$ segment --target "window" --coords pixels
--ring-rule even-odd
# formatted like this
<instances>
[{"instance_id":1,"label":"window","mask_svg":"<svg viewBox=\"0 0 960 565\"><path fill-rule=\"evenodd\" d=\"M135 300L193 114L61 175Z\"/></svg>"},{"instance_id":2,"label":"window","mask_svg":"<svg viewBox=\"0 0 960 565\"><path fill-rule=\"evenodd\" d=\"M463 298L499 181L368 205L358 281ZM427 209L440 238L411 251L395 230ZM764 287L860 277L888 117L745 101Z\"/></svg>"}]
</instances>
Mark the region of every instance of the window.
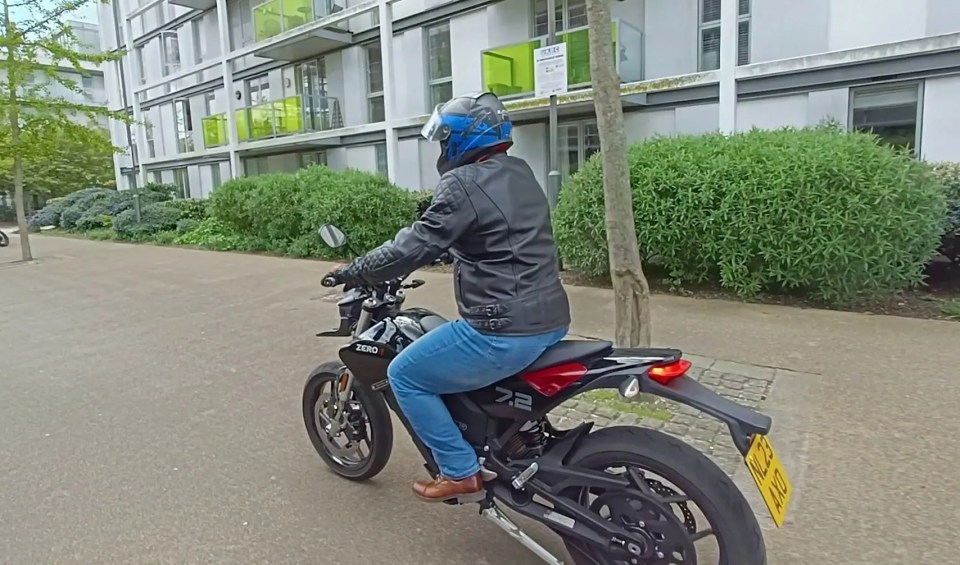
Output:
<instances>
[{"instance_id":1,"label":"window","mask_svg":"<svg viewBox=\"0 0 960 565\"><path fill-rule=\"evenodd\" d=\"M139 75L139 82L141 85L146 83L146 77L144 69L143 52L143 47L138 47L135 49L136 59L136 63L137 67L136 71Z\"/></svg>"},{"instance_id":2,"label":"window","mask_svg":"<svg viewBox=\"0 0 960 565\"><path fill-rule=\"evenodd\" d=\"M910 150L914 155L918 154L920 134L921 89L918 82L908 84L876 86L851 89L851 128L860 131L871 132L888 144Z\"/></svg>"},{"instance_id":3,"label":"window","mask_svg":"<svg viewBox=\"0 0 960 565\"><path fill-rule=\"evenodd\" d=\"M556 11L555 15L556 29L558 33L563 31L586 26L588 25L586 11L586 0L556 0ZM548 32L547 0L533 0L533 20L534 26L533 37L546 36Z\"/></svg>"},{"instance_id":4,"label":"window","mask_svg":"<svg viewBox=\"0 0 960 565\"><path fill-rule=\"evenodd\" d=\"M270 101L270 84L268 74L264 74L250 79L246 80L246 87L248 102L250 105L254 105Z\"/></svg>"},{"instance_id":5,"label":"window","mask_svg":"<svg viewBox=\"0 0 960 565\"><path fill-rule=\"evenodd\" d=\"M216 97L215 92L212 91L204 93L204 107L205 115L208 116L214 115L216 112Z\"/></svg>"},{"instance_id":6,"label":"window","mask_svg":"<svg viewBox=\"0 0 960 565\"><path fill-rule=\"evenodd\" d=\"M597 124L591 121L560 124L558 130L558 142L560 154L560 167L561 179L565 179L576 172L590 157L600 151L600 145Z\"/></svg>"},{"instance_id":7,"label":"window","mask_svg":"<svg viewBox=\"0 0 960 565\"><path fill-rule=\"evenodd\" d=\"M220 163L213 163L215 164L209 165L210 169L211 179L211 191L221 186L222 182L221 173L221 167Z\"/></svg>"},{"instance_id":8,"label":"window","mask_svg":"<svg viewBox=\"0 0 960 565\"><path fill-rule=\"evenodd\" d=\"M179 42L177 31L164 31L160 33L161 45L161 53L164 72L164 76L178 72L181 64Z\"/></svg>"},{"instance_id":9,"label":"window","mask_svg":"<svg viewBox=\"0 0 960 565\"><path fill-rule=\"evenodd\" d=\"M87 93L94 88L94 80L92 76L87 74L83 74L85 75L81 75L81 79L82 87Z\"/></svg>"},{"instance_id":10,"label":"window","mask_svg":"<svg viewBox=\"0 0 960 565\"><path fill-rule=\"evenodd\" d=\"M384 89L382 67L381 49L379 43L375 44L371 44L365 47L367 66L368 103L369 119L370 122L380 122L385 120Z\"/></svg>"},{"instance_id":11,"label":"window","mask_svg":"<svg viewBox=\"0 0 960 565\"><path fill-rule=\"evenodd\" d=\"M179 198L186 199L191 198L188 169L186 167L173 169L174 180L174 184L177 188L177 197Z\"/></svg>"},{"instance_id":12,"label":"window","mask_svg":"<svg viewBox=\"0 0 960 565\"><path fill-rule=\"evenodd\" d=\"M450 36L450 28L449 23L446 23L427 28L428 70L428 78L430 109L453 98L452 70Z\"/></svg>"},{"instance_id":13,"label":"window","mask_svg":"<svg viewBox=\"0 0 960 565\"><path fill-rule=\"evenodd\" d=\"M163 182L162 175L161 171L153 171L152 176L153 178L153 182L157 184L162 184Z\"/></svg>"},{"instance_id":14,"label":"window","mask_svg":"<svg viewBox=\"0 0 960 565\"><path fill-rule=\"evenodd\" d=\"M123 175L125 179L126 183L128 189L134 190L138 188L138 179L136 173L128 173Z\"/></svg>"},{"instance_id":15,"label":"window","mask_svg":"<svg viewBox=\"0 0 960 565\"><path fill-rule=\"evenodd\" d=\"M721 6L721 0L700 0L700 59L699 66L701 71L715 70L720 68ZM750 37L750 16L751 0L738 0L738 65L745 65L750 63L749 41Z\"/></svg>"},{"instance_id":16,"label":"window","mask_svg":"<svg viewBox=\"0 0 960 565\"><path fill-rule=\"evenodd\" d=\"M300 154L301 168L306 168L313 165L318 165L327 166L327 157L325 151L315 151L317 152L302 153Z\"/></svg>"},{"instance_id":17,"label":"window","mask_svg":"<svg viewBox=\"0 0 960 565\"><path fill-rule=\"evenodd\" d=\"M384 143L374 145L375 151L376 168L377 172L385 176L388 176L388 166L386 144Z\"/></svg>"},{"instance_id":18,"label":"window","mask_svg":"<svg viewBox=\"0 0 960 565\"><path fill-rule=\"evenodd\" d=\"M193 134L192 115L189 100L182 99L174 101L175 116L178 145L178 152L182 153L187 152L192 152L194 149Z\"/></svg>"},{"instance_id":19,"label":"window","mask_svg":"<svg viewBox=\"0 0 960 565\"><path fill-rule=\"evenodd\" d=\"M145 139L147 147L147 157L151 158L156 156L155 146L154 129L152 123L147 122L144 127L145 131Z\"/></svg>"},{"instance_id":20,"label":"window","mask_svg":"<svg viewBox=\"0 0 960 565\"><path fill-rule=\"evenodd\" d=\"M194 55L194 63L199 64L203 62L205 56L203 40L201 26L202 28L202 18L197 18L190 22Z\"/></svg>"}]
</instances>

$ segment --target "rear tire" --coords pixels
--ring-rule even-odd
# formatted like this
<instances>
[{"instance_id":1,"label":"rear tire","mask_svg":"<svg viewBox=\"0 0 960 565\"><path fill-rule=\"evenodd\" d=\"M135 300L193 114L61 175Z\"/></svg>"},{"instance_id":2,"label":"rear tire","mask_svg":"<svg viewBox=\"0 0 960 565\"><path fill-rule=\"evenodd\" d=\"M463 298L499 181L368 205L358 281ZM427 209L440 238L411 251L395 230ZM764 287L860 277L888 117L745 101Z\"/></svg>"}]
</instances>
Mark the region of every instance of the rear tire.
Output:
<instances>
[{"instance_id":1,"label":"rear tire","mask_svg":"<svg viewBox=\"0 0 960 565\"><path fill-rule=\"evenodd\" d=\"M755 515L742 493L726 473L702 453L678 439L658 431L644 428L618 426L603 429L590 434L578 445L570 456L568 464L598 470L629 463L658 474L680 488L701 510L715 532L719 547L720 565L766 565L767 561L764 539ZM564 541L576 565L595 565L597 561L583 554L579 547Z\"/></svg>"},{"instance_id":2,"label":"rear tire","mask_svg":"<svg viewBox=\"0 0 960 565\"><path fill-rule=\"evenodd\" d=\"M360 464L348 465L341 461L330 451L323 438L328 437L325 431L318 428L315 409L325 385L336 386L345 369L341 363L332 362L320 365L309 376L304 387L303 396L303 416L308 435L318 454L333 472L340 476L353 481L363 481L373 478L381 472L388 462L392 452L393 440L393 427L388 408L383 397L355 379L351 388L351 397L360 403L367 417L370 430L369 435L370 452Z\"/></svg>"}]
</instances>

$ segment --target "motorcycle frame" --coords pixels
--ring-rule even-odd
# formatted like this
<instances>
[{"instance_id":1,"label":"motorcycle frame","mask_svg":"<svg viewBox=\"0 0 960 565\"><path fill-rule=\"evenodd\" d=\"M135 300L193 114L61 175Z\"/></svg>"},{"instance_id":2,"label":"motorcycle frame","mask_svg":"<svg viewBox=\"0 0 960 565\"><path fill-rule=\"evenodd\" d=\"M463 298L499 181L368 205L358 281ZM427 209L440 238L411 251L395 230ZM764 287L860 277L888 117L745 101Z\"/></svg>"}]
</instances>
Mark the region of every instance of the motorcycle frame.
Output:
<instances>
[{"instance_id":1,"label":"motorcycle frame","mask_svg":"<svg viewBox=\"0 0 960 565\"><path fill-rule=\"evenodd\" d=\"M592 421L563 432L543 454L536 458L509 460L503 453L504 446L527 422L540 420L562 403L587 391L599 389L619 389L623 395L634 384L638 392L651 394L692 406L726 423L736 446L742 454L747 454L753 434L768 434L771 424L769 417L724 398L685 375L661 384L648 376L649 368L679 361L683 353L675 349L612 349L579 361L587 370L579 379L550 397L540 394L518 375L479 390L443 397L455 420L462 409L471 412L475 427L482 422L482 441L476 441L479 431L472 429L473 445L487 470L493 472L497 478L486 483L486 499L481 502L481 512L490 509L497 498L521 514L542 523L562 536L594 545L606 550L624 550L643 541L629 531L600 517L573 499L561 495L566 490L597 488L628 491L657 504L646 482L634 471L623 477L565 465L568 457L593 428ZM352 340L338 351L348 379L340 395L340 411L357 379L382 395L389 408L396 414L425 462L425 468L432 477L440 476L440 470L429 448L422 442L401 410L387 378L387 367L398 352L384 342L360 337L368 328L386 318L400 314L404 296L397 283L387 290L356 293L349 301L341 301L341 327L318 335L352 335ZM494 405L483 400L507 391L524 393L531 399L529 411L503 405L496 406L496 414L491 413ZM532 468L533 472L518 489L513 483ZM536 494L553 503L553 509L533 500ZM362 297L362 306L355 325L350 322ZM466 432L472 427L461 424L461 430ZM353 332L345 332L352 324Z\"/></svg>"}]
</instances>

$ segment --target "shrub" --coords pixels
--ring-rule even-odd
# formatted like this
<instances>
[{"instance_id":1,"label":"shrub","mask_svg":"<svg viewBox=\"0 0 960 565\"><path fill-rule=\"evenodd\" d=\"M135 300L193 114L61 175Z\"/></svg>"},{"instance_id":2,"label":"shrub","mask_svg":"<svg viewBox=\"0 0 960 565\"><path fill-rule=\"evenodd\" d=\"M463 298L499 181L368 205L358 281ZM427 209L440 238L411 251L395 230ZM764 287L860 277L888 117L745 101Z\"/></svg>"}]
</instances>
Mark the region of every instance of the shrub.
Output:
<instances>
[{"instance_id":1,"label":"shrub","mask_svg":"<svg viewBox=\"0 0 960 565\"><path fill-rule=\"evenodd\" d=\"M54 198L46 201L45 206L30 216L27 220L29 227L36 229L49 226L58 226L61 214L66 205L64 198Z\"/></svg>"},{"instance_id":2,"label":"shrub","mask_svg":"<svg viewBox=\"0 0 960 565\"><path fill-rule=\"evenodd\" d=\"M0 204L0 222L12 222L16 221L16 211L14 207L9 205L4 204Z\"/></svg>"},{"instance_id":3,"label":"shrub","mask_svg":"<svg viewBox=\"0 0 960 565\"><path fill-rule=\"evenodd\" d=\"M423 191L411 192L411 197L415 200L417 208L417 215L421 217L433 201L434 192L430 190L425 190Z\"/></svg>"},{"instance_id":4,"label":"shrub","mask_svg":"<svg viewBox=\"0 0 960 565\"><path fill-rule=\"evenodd\" d=\"M170 206L165 202L159 202L143 207L141 211L141 218L139 224L136 220L136 211L131 209L122 212L114 219L113 226L118 235L125 238L136 240L142 240L151 235L166 231L175 231L180 217L180 212L177 208Z\"/></svg>"},{"instance_id":5,"label":"shrub","mask_svg":"<svg viewBox=\"0 0 960 565\"><path fill-rule=\"evenodd\" d=\"M200 225L200 221L192 218L186 218L182 217L177 223L176 228L176 233L181 235L188 233L197 229Z\"/></svg>"},{"instance_id":6,"label":"shrub","mask_svg":"<svg viewBox=\"0 0 960 565\"><path fill-rule=\"evenodd\" d=\"M181 213L181 218L186 219L193 220L198 223L208 217L208 210L210 202L208 200L190 199L176 199L168 201L167 205L178 209Z\"/></svg>"},{"instance_id":7,"label":"shrub","mask_svg":"<svg viewBox=\"0 0 960 565\"><path fill-rule=\"evenodd\" d=\"M175 244L199 246L213 250L226 251L245 249L245 238L224 222L212 217L204 220L194 229L181 235L174 240Z\"/></svg>"},{"instance_id":8,"label":"shrub","mask_svg":"<svg viewBox=\"0 0 960 565\"><path fill-rule=\"evenodd\" d=\"M276 174L231 180L220 187L212 194L210 208L211 216L218 220L221 232L231 234L230 244L238 243L231 236L242 236L245 248L302 256L342 257L349 255L346 249L331 250L320 244L316 232L323 223L334 223L347 233L352 248L360 252L378 246L416 218L416 202L409 193L392 185L381 176L356 170L335 171L324 166L314 166L294 174Z\"/></svg>"},{"instance_id":9,"label":"shrub","mask_svg":"<svg viewBox=\"0 0 960 565\"><path fill-rule=\"evenodd\" d=\"M946 230L941 245L941 253L954 263L960 264L960 163L939 163L934 166L934 172L944 187L946 194L948 213Z\"/></svg>"},{"instance_id":10,"label":"shrub","mask_svg":"<svg viewBox=\"0 0 960 565\"><path fill-rule=\"evenodd\" d=\"M643 259L663 270L673 284L712 282L747 298L763 291L794 291L828 302L844 301L859 293L879 294L920 283L925 263L935 254L945 215L944 196L929 167L900 152L879 145L872 135L843 132L832 125L800 130L752 131L726 137L718 134L695 137L660 138L631 148L629 158L635 222ZM594 157L564 184L554 221L557 239L567 264L590 275L608 274L601 159Z\"/></svg>"}]
</instances>

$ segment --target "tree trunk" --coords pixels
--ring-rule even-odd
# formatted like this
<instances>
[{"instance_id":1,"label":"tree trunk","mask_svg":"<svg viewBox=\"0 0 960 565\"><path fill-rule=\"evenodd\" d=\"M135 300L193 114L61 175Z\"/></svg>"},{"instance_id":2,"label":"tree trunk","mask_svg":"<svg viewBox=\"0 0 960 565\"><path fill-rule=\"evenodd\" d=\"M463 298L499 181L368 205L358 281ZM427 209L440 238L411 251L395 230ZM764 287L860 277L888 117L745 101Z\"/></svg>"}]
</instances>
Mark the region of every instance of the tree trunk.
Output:
<instances>
[{"instance_id":1,"label":"tree trunk","mask_svg":"<svg viewBox=\"0 0 960 565\"><path fill-rule=\"evenodd\" d=\"M620 81L613 58L612 22L607 0L586 0L589 29L590 65L603 165L607 239L611 274L615 298L615 342L618 347L649 347L651 340L650 291L640 260L632 203L627 148L620 91Z\"/></svg>"},{"instance_id":2,"label":"tree trunk","mask_svg":"<svg viewBox=\"0 0 960 565\"><path fill-rule=\"evenodd\" d=\"M15 63L15 57L14 46L7 46L6 59L9 69L7 75L8 96L10 104L8 115L11 131L11 147L13 154L13 163L14 203L17 217L19 241L21 246L22 260L29 261L33 260L26 220L25 206L23 190L23 165L20 145L19 102L17 98L17 82L13 79ZM3 22L5 33L10 36L15 32L11 21L9 0L3 0Z\"/></svg>"}]
</instances>

